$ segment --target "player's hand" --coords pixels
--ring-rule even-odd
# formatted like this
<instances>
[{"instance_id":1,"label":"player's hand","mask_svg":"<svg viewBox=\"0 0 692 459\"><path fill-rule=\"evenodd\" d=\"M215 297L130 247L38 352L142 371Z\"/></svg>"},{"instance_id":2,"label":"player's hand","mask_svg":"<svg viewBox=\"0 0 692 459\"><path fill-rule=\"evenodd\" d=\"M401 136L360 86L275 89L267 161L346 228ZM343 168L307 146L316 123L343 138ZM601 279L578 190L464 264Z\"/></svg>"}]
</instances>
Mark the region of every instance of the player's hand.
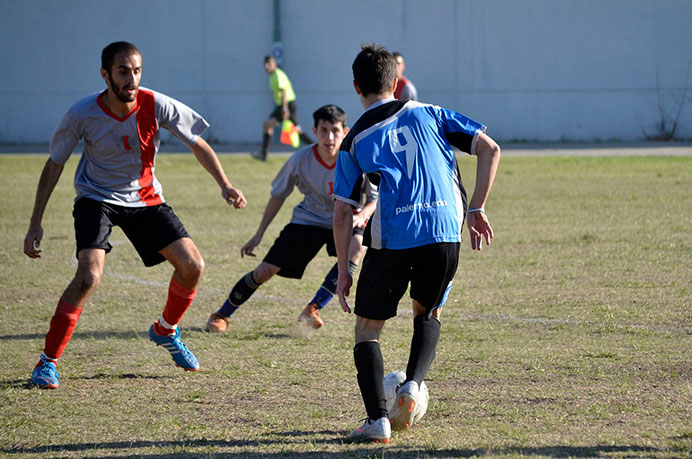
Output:
<instances>
[{"instance_id":1,"label":"player's hand","mask_svg":"<svg viewBox=\"0 0 692 459\"><path fill-rule=\"evenodd\" d=\"M227 203L237 209L243 208L248 204L241 190L237 188L231 186L227 186L222 189L222 196Z\"/></svg>"},{"instance_id":2,"label":"player's hand","mask_svg":"<svg viewBox=\"0 0 692 459\"><path fill-rule=\"evenodd\" d=\"M351 275L347 272L349 271L343 272L340 269L339 272L337 286L337 292L340 304L344 312L351 314L351 309L346 300L346 297L350 295L350 289L352 285L353 279Z\"/></svg>"},{"instance_id":3,"label":"player's hand","mask_svg":"<svg viewBox=\"0 0 692 459\"><path fill-rule=\"evenodd\" d=\"M467 224L471 241L471 246L473 250L482 250L482 239L484 238L488 247L490 244L490 239L494 239L494 234L492 229L485 214L481 212L472 212L467 214Z\"/></svg>"},{"instance_id":4,"label":"player's hand","mask_svg":"<svg viewBox=\"0 0 692 459\"><path fill-rule=\"evenodd\" d=\"M258 246L261 241L262 237L263 236L255 234L241 249L241 259L245 255L252 257L256 256L253 250Z\"/></svg>"},{"instance_id":5,"label":"player's hand","mask_svg":"<svg viewBox=\"0 0 692 459\"><path fill-rule=\"evenodd\" d=\"M353 227L356 228L365 228L367 224L368 220L362 213L358 213L353 216Z\"/></svg>"},{"instance_id":6,"label":"player's hand","mask_svg":"<svg viewBox=\"0 0 692 459\"><path fill-rule=\"evenodd\" d=\"M33 258L40 258L40 243L43 237L43 230L40 225L36 227L30 227L25 238L24 243L24 252L28 257Z\"/></svg>"}]
</instances>

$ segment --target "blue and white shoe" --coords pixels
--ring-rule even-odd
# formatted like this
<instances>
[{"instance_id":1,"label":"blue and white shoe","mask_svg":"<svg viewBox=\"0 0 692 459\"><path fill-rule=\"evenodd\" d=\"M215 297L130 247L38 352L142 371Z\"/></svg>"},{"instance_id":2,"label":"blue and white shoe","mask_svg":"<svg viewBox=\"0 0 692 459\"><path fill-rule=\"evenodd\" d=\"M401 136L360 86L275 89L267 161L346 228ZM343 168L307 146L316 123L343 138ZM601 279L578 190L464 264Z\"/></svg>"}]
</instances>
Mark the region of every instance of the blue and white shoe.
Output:
<instances>
[{"instance_id":1,"label":"blue and white shoe","mask_svg":"<svg viewBox=\"0 0 692 459\"><path fill-rule=\"evenodd\" d=\"M150 340L169 351L176 365L182 368L186 371L197 371L199 368L199 362L195 356L180 339L180 331L176 326L175 333L170 335L161 335L156 332L156 327L157 321L150 327L149 334Z\"/></svg>"},{"instance_id":2,"label":"blue and white shoe","mask_svg":"<svg viewBox=\"0 0 692 459\"><path fill-rule=\"evenodd\" d=\"M44 389L55 389L59 387L59 375L57 371L56 361L49 359L43 355L41 355L40 359L33 371L31 380L32 384Z\"/></svg>"}]
</instances>

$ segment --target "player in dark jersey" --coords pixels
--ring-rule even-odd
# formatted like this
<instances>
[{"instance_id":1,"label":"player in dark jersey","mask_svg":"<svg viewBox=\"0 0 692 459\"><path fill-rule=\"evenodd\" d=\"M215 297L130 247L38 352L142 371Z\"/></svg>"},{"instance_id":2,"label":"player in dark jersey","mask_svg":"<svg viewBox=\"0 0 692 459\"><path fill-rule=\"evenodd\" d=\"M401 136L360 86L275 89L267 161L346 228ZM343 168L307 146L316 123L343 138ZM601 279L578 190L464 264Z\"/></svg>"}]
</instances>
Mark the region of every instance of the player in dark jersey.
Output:
<instances>
[{"instance_id":1,"label":"player in dark jersey","mask_svg":"<svg viewBox=\"0 0 692 459\"><path fill-rule=\"evenodd\" d=\"M211 332L226 332L232 314L264 283L276 275L289 278L300 279L309 263L325 245L330 256L336 255L332 230L334 202L332 197L336 162L340 144L348 130L345 111L334 105L326 105L313 112L314 124L313 130L318 139L318 143L298 149L286 162L272 182L271 196L266 206L264 214L255 234L241 249L241 256L255 256L254 250L260 243L266 230L279 211L286 199L297 186L305 198L294 207L291 221L283 229L262 261L255 269L239 279L220 308L209 316L206 329ZM353 219L361 224L352 225L347 266L354 273L363 251L361 243L362 225L372 213L374 205L365 205ZM319 314L320 306L311 303L304 310L299 319L315 329L323 324ZM325 283L334 285L331 289L335 290L336 273L332 271L327 276ZM330 299L320 295L325 305ZM375 195L367 201L372 202L376 199ZM358 185L360 193L362 179Z\"/></svg>"},{"instance_id":2,"label":"player in dark jersey","mask_svg":"<svg viewBox=\"0 0 692 459\"><path fill-rule=\"evenodd\" d=\"M43 230L41 224L46 205L73 150L80 140L84 140L84 149L74 179L77 195L74 206L74 214L78 264L76 275L62 295L51 321L43 353L32 375L32 383L42 388L55 388L59 386L57 363L70 339L85 303L98 286L104 269L106 255L112 247L108 240L113 226L119 226L134 245L145 265L152 266L168 260L175 269L170 282L167 301L161 317L149 329L150 339L170 352L175 363L187 371L195 371L200 367L197 359L181 340L177 325L193 300L204 270L204 261L197 247L172 209L165 202L160 184L154 175L154 164L160 141L159 128L164 127L191 149L197 159L218 183L223 199L236 208L245 208L246 201L241 191L231 185L214 151L200 135L208 126L206 121L186 105L157 92L141 88L142 58L140 51L130 42L114 42L103 49L101 75L108 89L83 98L70 108L51 139L50 154L40 178L29 229L24 241L24 253L31 258L39 258Z\"/></svg>"},{"instance_id":3,"label":"player in dark jersey","mask_svg":"<svg viewBox=\"0 0 692 459\"><path fill-rule=\"evenodd\" d=\"M365 172L379 188L377 207L365 231L364 244L368 246L357 287L355 311L356 319L354 356L358 382L368 417L362 426L351 433L351 438L388 442L392 430L409 429L417 412L418 390L432 363L440 334L440 316L457 268L462 226L466 215L472 249L480 250L483 237L488 245L493 234L484 210L500 158L500 148L485 132L485 126L453 111L412 101L405 102L392 98L397 83L394 57L380 45L365 46L353 62L354 87L366 111L355 124L342 143L337 164L335 191L334 229L339 269L337 293L344 312L352 312L346 300L353 280L346 267L352 216L353 196L357 194L357 178ZM379 340L385 321L396 315L398 303L410 285L413 308L413 334L405 381L397 392L397 401L392 413L387 412L383 383L384 365ZM476 186L468 206L452 145L477 157Z\"/></svg>"}]
</instances>

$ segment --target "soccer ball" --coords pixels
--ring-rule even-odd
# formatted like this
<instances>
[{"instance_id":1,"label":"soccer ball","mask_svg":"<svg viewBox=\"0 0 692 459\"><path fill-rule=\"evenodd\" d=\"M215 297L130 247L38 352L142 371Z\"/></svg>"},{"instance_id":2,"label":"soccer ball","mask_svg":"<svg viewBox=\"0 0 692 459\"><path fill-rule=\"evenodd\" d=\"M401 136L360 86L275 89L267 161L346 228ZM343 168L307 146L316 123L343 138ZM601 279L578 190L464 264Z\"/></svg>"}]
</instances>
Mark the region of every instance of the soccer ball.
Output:
<instances>
[{"instance_id":1,"label":"soccer ball","mask_svg":"<svg viewBox=\"0 0 692 459\"><path fill-rule=\"evenodd\" d=\"M406 375L404 371L399 370L391 372L384 376L384 390L387 410L391 413L394 407L396 400L396 394L397 388L406 380ZM419 390L418 402L415 407L416 412L413 419L414 423L421 419L427 411L429 397L427 385L423 381Z\"/></svg>"}]
</instances>

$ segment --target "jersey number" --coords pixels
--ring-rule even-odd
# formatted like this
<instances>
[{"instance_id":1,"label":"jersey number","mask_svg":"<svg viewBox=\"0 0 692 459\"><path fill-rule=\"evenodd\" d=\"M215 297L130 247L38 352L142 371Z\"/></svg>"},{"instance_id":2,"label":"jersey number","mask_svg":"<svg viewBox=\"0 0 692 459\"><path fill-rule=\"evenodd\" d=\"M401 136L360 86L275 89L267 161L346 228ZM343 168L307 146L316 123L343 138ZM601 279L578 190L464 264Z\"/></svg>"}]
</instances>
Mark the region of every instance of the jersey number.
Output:
<instances>
[{"instance_id":1,"label":"jersey number","mask_svg":"<svg viewBox=\"0 0 692 459\"><path fill-rule=\"evenodd\" d=\"M391 150L394 154L405 151L406 155L406 162L408 177L410 180L413 169L413 165L418 147L417 143L408 126L403 126L399 128L389 131L389 138ZM401 138L402 136L404 142L402 145Z\"/></svg>"}]
</instances>

